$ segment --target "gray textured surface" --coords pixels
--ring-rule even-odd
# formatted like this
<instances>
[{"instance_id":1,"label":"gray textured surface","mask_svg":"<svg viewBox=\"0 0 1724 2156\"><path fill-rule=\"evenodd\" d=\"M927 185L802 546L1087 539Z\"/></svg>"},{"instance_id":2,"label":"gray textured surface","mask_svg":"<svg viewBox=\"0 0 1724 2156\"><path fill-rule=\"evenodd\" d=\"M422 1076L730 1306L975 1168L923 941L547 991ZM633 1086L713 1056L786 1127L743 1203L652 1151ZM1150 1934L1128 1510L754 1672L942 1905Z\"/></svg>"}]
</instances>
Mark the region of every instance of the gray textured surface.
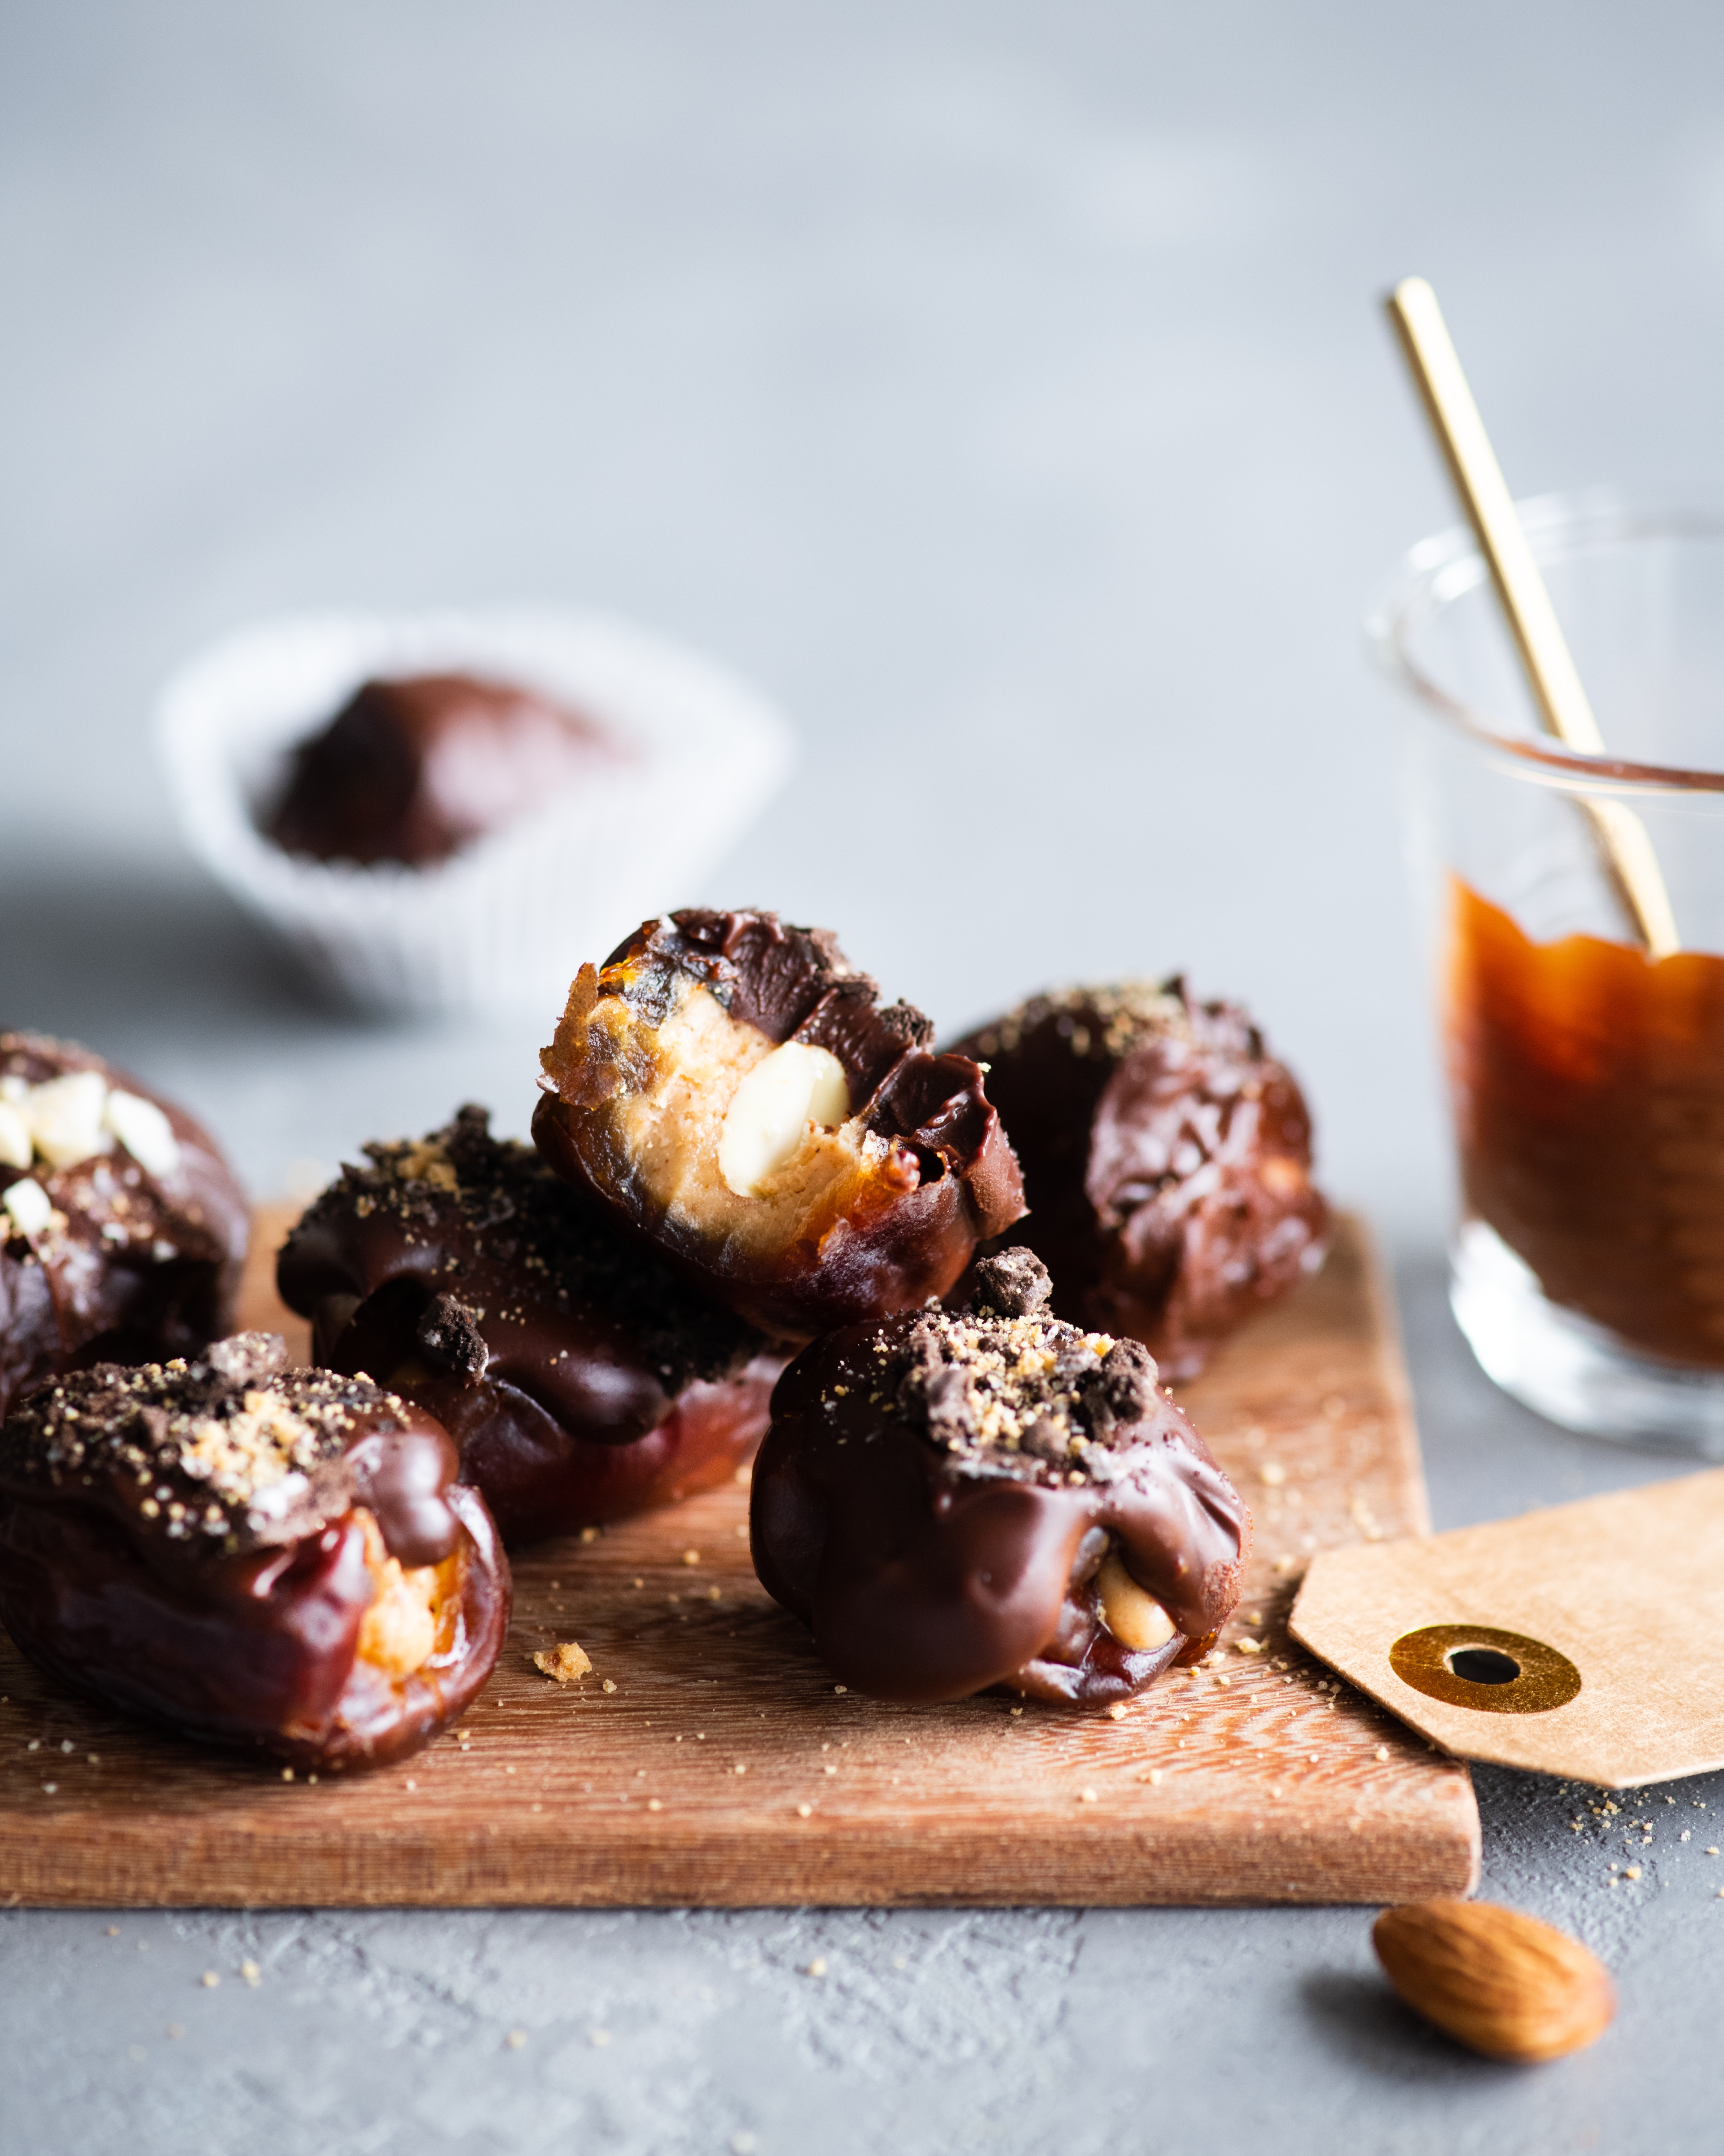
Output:
<instances>
[{"instance_id":1,"label":"gray textured surface","mask_svg":"<svg viewBox=\"0 0 1724 2156\"><path fill-rule=\"evenodd\" d=\"M0 13L0 1013L84 1034L201 1106L262 1188L477 1093L524 1120L536 1032L367 1029L319 1012L182 863L144 731L153 685L192 644L254 613L319 603L412 604L535 593L603 603L703 644L758 676L798 716L806 753L787 798L710 887L841 925L855 956L952 1025L1051 975L1185 963L1202 987L1245 993L1312 1085L1332 1184L1392 1236L1439 1522L1485 1517L1667 1470L1557 1437L1492 1395L1454 1337L1440 1297L1444 1147L1396 855L1388 736L1354 626L1376 579L1448 509L1370 303L1414 266L1438 282L1520 490L1609 480L1706 492L1724 464L1724 17L1708 5L1278 6L644 4L53 6L19 0ZM1595 2051L1532 2075L1484 2067L1412 2026L1372 1975L1365 1912L380 1916L0 1915L0 2147L80 2151L854 2149L1697 2151L1716 2148L1724 1861L1703 1854L1724 1789L1700 1784L1572 1834L1572 1794L1497 1773L1481 1777L1488 1891L1572 1924L1618 1969L1623 2019ZM1629 1815L1655 1821L1638 1884L1605 1886Z\"/></svg>"}]
</instances>

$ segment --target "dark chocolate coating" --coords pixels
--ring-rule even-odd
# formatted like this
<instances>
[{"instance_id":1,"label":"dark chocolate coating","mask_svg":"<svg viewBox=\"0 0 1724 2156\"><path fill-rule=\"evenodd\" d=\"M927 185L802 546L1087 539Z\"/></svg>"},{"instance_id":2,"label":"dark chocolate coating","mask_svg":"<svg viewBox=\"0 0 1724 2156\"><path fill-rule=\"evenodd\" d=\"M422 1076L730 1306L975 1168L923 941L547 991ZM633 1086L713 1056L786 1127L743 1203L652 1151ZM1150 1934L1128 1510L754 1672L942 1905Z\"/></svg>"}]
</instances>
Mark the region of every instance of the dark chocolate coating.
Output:
<instances>
[{"instance_id":1,"label":"dark chocolate coating","mask_svg":"<svg viewBox=\"0 0 1724 2156\"><path fill-rule=\"evenodd\" d=\"M849 968L831 932L788 927L772 913L693 909L647 921L598 968L582 967L552 1045L546 1050L533 1139L558 1174L594 1194L617 1219L664 1251L695 1281L767 1333L794 1341L944 1295L962 1273L979 1239L999 1234L1024 1211L1018 1166L972 1059L932 1051L931 1022L906 1003L880 1006L875 981ZM727 1014L777 1045L792 1040L829 1050L844 1070L851 1117L872 1147L865 1165L760 1247L711 1232L685 1209L655 1195L621 1125L620 1106L653 1070L657 1031L695 988L706 988Z\"/></svg>"},{"instance_id":2,"label":"dark chocolate coating","mask_svg":"<svg viewBox=\"0 0 1724 2156\"><path fill-rule=\"evenodd\" d=\"M530 1147L491 1138L485 1110L465 1107L449 1127L413 1143L368 1145L369 1166L347 1168L291 1231L277 1262L282 1299L314 1322L314 1355L330 1368L367 1373L435 1414L460 1447L463 1477L481 1489L506 1539L528 1540L613 1519L689 1495L729 1478L750 1456L766 1424L771 1388L785 1359L755 1330L692 1290L661 1259L618 1229L589 1199L558 1179Z\"/></svg>"},{"instance_id":3,"label":"dark chocolate coating","mask_svg":"<svg viewBox=\"0 0 1724 2156\"><path fill-rule=\"evenodd\" d=\"M418 866L441 861L485 834L516 819L593 766L596 757L617 752L591 721L525 688L452 674L365 682L324 729L296 749L285 792L266 823L266 834L287 852L366 865L387 860Z\"/></svg>"},{"instance_id":4,"label":"dark chocolate coating","mask_svg":"<svg viewBox=\"0 0 1724 2156\"><path fill-rule=\"evenodd\" d=\"M455 1482L456 1451L436 1421L376 1386L319 1371L286 1371L280 1340L249 1333L217 1343L201 1361L129 1368L106 1364L40 1390L0 1426L0 1616L22 1650L60 1681L177 1733L330 1769L371 1768L417 1749L459 1715L490 1673L507 1628L509 1572L482 1498ZM393 1560L430 1585L431 1649L413 1668L393 1671L361 1651L367 1620Z\"/></svg>"},{"instance_id":5,"label":"dark chocolate coating","mask_svg":"<svg viewBox=\"0 0 1724 2156\"><path fill-rule=\"evenodd\" d=\"M0 1194L27 1175L41 1185L54 1205L55 1218L41 1235L27 1239L0 1210L0 1414L49 1378L106 1360L135 1363L192 1354L229 1328L249 1235L249 1208L233 1174L212 1138L189 1115L121 1070L78 1045L32 1034L0 1032L0 1072L33 1085L78 1071L98 1071L108 1086L150 1101L165 1114L177 1144L178 1163L167 1173L151 1174L115 1142L110 1150L56 1169L37 1159L28 1170L0 1163Z\"/></svg>"},{"instance_id":6,"label":"dark chocolate coating","mask_svg":"<svg viewBox=\"0 0 1724 2156\"><path fill-rule=\"evenodd\" d=\"M988 1085L1021 1163L1030 1215L1018 1239L1037 1250L1054 1275L1055 1310L1071 1321L1137 1337L1149 1346L1168 1378L1195 1376L1218 1342L1321 1262L1327 1244L1329 1208L1311 1181L1311 1121L1300 1088L1238 1004L1193 1002L1178 978L1157 988L1143 984L1080 988L1034 998L956 1044L988 1066Z\"/></svg>"},{"instance_id":7,"label":"dark chocolate coating","mask_svg":"<svg viewBox=\"0 0 1724 2156\"><path fill-rule=\"evenodd\" d=\"M779 1382L753 1482L750 1531L756 1570L770 1594L811 1626L819 1654L841 1681L874 1696L908 1702L952 1700L1000 1683L1044 1699L1100 1706L1142 1690L1174 1661L1198 1659L1235 1604L1251 1527L1246 1509L1178 1406L1154 1384L1154 1365L1136 1342L1102 1343L1034 1312L1016 1317L905 1313L835 1333L804 1349ZM1101 1614L1093 1578L1111 1541L1136 1584L1161 1603L1176 1630L1164 1644L1133 1650L1112 1635ZM967 1332L999 1368L973 1392L952 1359ZM1025 1353L1053 1373L1026 1387L1012 1373ZM977 1404L990 1416L1003 1402L1012 1417L989 1436Z\"/></svg>"}]
</instances>

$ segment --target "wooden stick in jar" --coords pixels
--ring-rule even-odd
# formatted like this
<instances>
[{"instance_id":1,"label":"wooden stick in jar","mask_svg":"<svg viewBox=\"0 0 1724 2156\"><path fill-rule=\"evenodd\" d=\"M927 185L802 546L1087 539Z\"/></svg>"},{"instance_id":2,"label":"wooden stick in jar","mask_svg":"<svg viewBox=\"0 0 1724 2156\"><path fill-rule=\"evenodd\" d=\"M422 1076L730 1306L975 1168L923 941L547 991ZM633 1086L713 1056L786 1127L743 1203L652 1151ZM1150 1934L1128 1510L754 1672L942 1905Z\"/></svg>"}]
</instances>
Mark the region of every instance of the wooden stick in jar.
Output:
<instances>
[{"instance_id":1,"label":"wooden stick in jar","mask_svg":"<svg viewBox=\"0 0 1724 2156\"><path fill-rule=\"evenodd\" d=\"M1599 756L1606 747L1433 292L1425 280L1412 277L1398 285L1386 302L1459 495L1478 541L1526 673L1542 723L1566 747ZM1582 798L1603 865L1636 938L1654 961L1674 954L1680 947L1670 901L1651 842L1639 816L1618 801Z\"/></svg>"}]
</instances>

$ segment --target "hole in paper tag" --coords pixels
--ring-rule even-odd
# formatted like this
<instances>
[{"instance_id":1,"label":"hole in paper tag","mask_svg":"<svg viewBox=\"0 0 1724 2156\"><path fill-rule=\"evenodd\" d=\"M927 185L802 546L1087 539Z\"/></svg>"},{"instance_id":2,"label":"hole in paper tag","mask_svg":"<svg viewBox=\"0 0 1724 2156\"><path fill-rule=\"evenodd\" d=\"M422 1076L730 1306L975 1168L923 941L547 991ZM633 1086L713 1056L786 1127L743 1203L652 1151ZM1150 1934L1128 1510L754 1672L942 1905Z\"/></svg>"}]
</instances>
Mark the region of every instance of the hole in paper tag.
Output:
<instances>
[{"instance_id":1,"label":"hole in paper tag","mask_svg":"<svg viewBox=\"0 0 1724 2156\"><path fill-rule=\"evenodd\" d=\"M1556 1650L1525 1635L1489 1627L1434 1624L1404 1633L1390 1646L1389 1666L1402 1681L1426 1697L1455 1705L1492 1713L1542 1713L1565 1705L1582 1691L1582 1677L1573 1662Z\"/></svg>"},{"instance_id":2,"label":"hole in paper tag","mask_svg":"<svg viewBox=\"0 0 1724 2156\"><path fill-rule=\"evenodd\" d=\"M1451 1671L1469 1681L1493 1685L1511 1683L1521 1674L1521 1666L1511 1656L1492 1647L1470 1646L1452 1650L1445 1658Z\"/></svg>"}]
</instances>

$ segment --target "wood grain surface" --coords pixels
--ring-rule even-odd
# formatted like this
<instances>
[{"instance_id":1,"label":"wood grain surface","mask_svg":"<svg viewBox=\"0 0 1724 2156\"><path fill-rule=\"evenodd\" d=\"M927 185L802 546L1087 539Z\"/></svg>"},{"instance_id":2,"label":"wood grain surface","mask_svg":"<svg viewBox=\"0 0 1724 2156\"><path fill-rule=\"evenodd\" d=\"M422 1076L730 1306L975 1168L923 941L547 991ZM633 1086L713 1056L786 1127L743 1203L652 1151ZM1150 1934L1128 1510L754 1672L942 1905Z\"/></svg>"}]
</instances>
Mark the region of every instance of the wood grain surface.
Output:
<instances>
[{"instance_id":1,"label":"wood grain surface","mask_svg":"<svg viewBox=\"0 0 1724 2156\"><path fill-rule=\"evenodd\" d=\"M1468 1774L1289 1643L1284 1618L1305 1560L1316 1548L1418 1532L1427 1525L1417 1445L1392 1323L1362 1228L1344 1220L1326 1270L1242 1332L1183 1397L1257 1515L1257 1548L1246 1599L1209 1664L1106 1716L987 1697L947 1707L893 1707L842 1691L816 1661L805 1631L765 1597L747 1561L745 1488L730 1487L594 1536L543 1544L517 1558L516 1623L499 1668L458 1736L375 1776L317 1784L148 1735L52 1687L0 1645L0 1902L101 1905L437 1904L706 1905L1378 1902L1465 1892L1476 1878L1479 1825ZM252 1324L290 1324L273 1301L269 1258L284 1222L264 1214L244 1317ZM593 1673L561 1686L534 1669L532 1651L570 1639L584 1646Z\"/></svg>"}]
</instances>

